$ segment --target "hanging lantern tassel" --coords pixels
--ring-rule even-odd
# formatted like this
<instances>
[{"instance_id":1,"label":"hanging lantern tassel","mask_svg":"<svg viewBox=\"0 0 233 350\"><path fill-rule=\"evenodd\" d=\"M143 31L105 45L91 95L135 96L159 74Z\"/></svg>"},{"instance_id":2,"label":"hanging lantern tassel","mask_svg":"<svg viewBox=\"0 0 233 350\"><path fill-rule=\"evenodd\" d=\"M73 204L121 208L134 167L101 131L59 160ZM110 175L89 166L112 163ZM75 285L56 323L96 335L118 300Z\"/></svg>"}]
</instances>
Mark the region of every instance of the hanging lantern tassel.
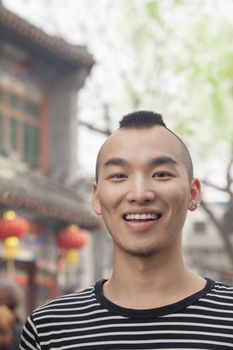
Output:
<instances>
[{"instance_id":1,"label":"hanging lantern tassel","mask_svg":"<svg viewBox=\"0 0 233 350\"><path fill-rule=\"evenodd\" d=\"M12 237L14 236L6 238L3 242L3 257L6 259L7 263L7 268L8 276L13 279L14 279L15 275L15 263L14 258L16 255L19 248L19 242L20 244L18 237Z\"/></svg>"},{"instance_id":2,"label":"hanging lantern tassel","mask_svg":"<svg viewBox=\"0 0 233 350\"><path fill-rule=\"evenodd\" d=\"M12 236L7 238L3 241L3 257L6 259L14 259L14 258L17 254L19 247L19 239L16 237Z\"/></svg>"},{"instance_id":3,"label":"hanging lantern tassel","mask_svg":"<svg viewBox=\"0 0 233 350\"><path fill-rule=\"evenodd\" d=\"M71 265L78 265L80 260L79 250L75 249L68 249L65 251L65 255L64 259L66 264Z\"/></svg>"}]
</instances>

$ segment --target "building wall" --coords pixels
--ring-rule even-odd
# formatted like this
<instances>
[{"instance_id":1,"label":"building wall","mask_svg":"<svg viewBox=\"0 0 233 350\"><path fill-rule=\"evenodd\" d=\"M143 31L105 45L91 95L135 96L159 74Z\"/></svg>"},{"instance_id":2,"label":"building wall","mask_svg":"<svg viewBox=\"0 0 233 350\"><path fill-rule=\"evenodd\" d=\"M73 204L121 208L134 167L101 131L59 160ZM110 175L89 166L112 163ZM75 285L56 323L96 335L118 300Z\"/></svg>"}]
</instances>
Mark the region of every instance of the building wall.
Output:
<instances>
[{"instance_id":1,"label":"building wall","mask_svg":"<svg viewBox=\"0 0 233 350\"><path fill-rule=\"evenodd\" d=\"M50 166L49 171L53 178L60 181L68 184L72 179L77 178L78 171L77 156L77 95L78 89L82 86L87 73L85 69L81 69L77 72L58 72L49 86L50 106L50 135L49 133L50 141L49 153L50 161Z\"/></svg>"},{"instance_id":2,"label":"building wall","mask_svg":"<svg viewBox=\"0 0 233 350\"><path fill-rule=\"evenodd\" d=\"M233 275L231 262L228 255L227 255L223 241L219 233L211 221L201 207L198 210L189 214L184 229L183 243L185 258L189 266L203 276L208 276L215 279L221 280L225 282L233 283ZM212 210L221 218L223 214L222 209L218 205L212 204ZM231 238L233 242L233 235L231 235Z\"/></svg>"}]
</instances>

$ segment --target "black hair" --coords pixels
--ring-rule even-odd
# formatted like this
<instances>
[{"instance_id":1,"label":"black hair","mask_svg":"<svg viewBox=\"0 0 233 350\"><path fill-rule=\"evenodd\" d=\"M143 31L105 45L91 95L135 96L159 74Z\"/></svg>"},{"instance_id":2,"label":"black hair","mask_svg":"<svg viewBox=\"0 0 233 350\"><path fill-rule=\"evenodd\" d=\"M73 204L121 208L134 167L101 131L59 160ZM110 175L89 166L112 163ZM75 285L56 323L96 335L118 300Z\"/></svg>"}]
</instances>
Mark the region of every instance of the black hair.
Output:
<instances>
[{"instance_id":1,"label":"black hair","mask_svg":"<svg viewBox=\"0 0 233 350\"><path fill-rule=\"evenodd\" d=\"M127 114L119 121L119 123L120 128L137 128L148 127L148 128L153 126L158 125L162 126L166 128L166 124L164 122L161 114L150 111L138 111Z\"/></svg>"},{"instance_id":2,"label":"black hair","mask_svg":"<svg viewBox=\"0 0 233 350\"><path fill-rule=\"evenodd\" d=\"M165 128L177 138L180 142L183 148L187 166L188 175L190 180L193 178L193 165L191 157L189 151L187 147L181 138L175 133L168 128L165 123L161 114L152 111L143 110L139 111L135 111L124 116L119 122L119 129L131 129L150 128L156 126L161 126ZM97 184L98 179L99 162L102 146L98 154L96 162L96 174L95 178Z\"/></svg>"}]
</instances>

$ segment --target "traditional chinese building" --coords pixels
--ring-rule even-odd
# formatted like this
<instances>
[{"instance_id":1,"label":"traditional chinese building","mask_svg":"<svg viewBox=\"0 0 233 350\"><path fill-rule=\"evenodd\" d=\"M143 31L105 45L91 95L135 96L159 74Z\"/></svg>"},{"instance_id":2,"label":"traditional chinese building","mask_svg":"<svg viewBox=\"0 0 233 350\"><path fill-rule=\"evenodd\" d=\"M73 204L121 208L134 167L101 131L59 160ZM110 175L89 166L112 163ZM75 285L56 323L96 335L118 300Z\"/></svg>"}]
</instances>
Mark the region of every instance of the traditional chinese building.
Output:
<instances>
[{"instance_id":1,"label":"traditional chinese building","mask_svg":"<svg viewBox=\"0 0 233 350\"><path fill-rule=\"evenodd\" d=\"M30 232L21 240L21 247L15 258L15 272L18 282L24 287L27 294L27 312L42 301L59 293L59 278L58 255L56 243L57 234L68 225L75 224L81 228L92 232L98 228L98 221L85 206L85 202L80 197L72 186L72 178L77 172L77 92L82 86L94 63L93 58L84 47L71 45L59 38L50 36L0 5L0 214L10 210L27 219L30 225ZM0 277L7 275L7 261L3 258L2 246L0 242Z\"/></svg>"}]
</instances>

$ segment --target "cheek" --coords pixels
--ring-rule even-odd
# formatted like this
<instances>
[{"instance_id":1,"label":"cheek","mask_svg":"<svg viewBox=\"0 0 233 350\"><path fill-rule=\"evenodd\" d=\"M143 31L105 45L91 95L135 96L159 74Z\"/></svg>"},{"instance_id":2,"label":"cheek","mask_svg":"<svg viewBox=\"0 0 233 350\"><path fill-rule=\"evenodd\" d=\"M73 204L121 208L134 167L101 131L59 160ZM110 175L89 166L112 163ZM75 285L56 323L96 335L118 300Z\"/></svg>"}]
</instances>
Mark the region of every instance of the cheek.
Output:
<instances>
[{"instance_id":1,"label":"cheek","mask_svg":"<svg viewBox=\"0 0 233 350\"><path fill-rule=\"evenodd\" d=\"M186 186L181 186L177 184L174 189L174 187L169 189L168 187L167 191L168 195L169 195L168 200L171 204L179 210L179 209L184 208L188 209L189 197L189 191Z\"/></svg>"},{"instance_id":2,"label":"cheek","mask_svg":"<svg viewBox=\"0 0 233 350\"><path fill-rule=\"evenodd\" d=\"M101 205L101 206L107 210L112 210L110 209L115 208L121 203L123 196L124 198L124 191L122 188L122 186L107 186L107 185L102 188L100 188L99 195L99 201Z\"/></svg>"}]
</instances>

